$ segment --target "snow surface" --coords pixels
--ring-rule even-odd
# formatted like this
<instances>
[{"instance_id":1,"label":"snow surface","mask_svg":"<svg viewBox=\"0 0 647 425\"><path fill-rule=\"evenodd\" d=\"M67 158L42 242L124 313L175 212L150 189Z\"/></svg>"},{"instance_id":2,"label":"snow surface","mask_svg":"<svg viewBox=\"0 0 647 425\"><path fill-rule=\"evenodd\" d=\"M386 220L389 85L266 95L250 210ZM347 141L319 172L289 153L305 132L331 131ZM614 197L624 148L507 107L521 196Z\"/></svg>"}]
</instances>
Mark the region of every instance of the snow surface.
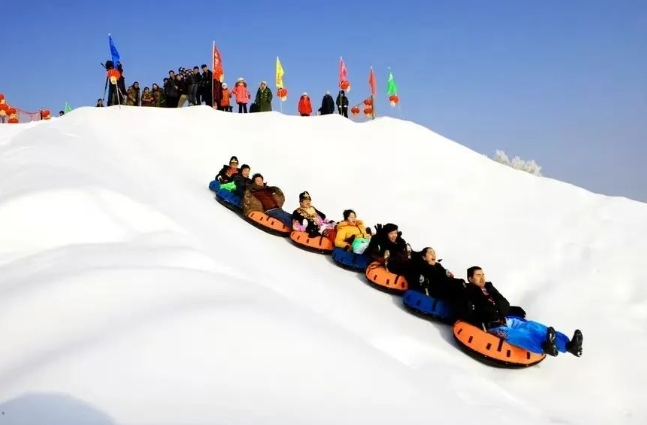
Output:
<instances>
[{"instance_id":1,"label":"snow surface","mask_svg":"<svg viewBox=\"0 0 647 425\"><path fill-rule=\"evenodd\" d=\"M0 425L82 424L88 425L343 424L633 424L647 424L647 363L647 290L641 265L647 252L647 204L594 194L578 187L513 170L413 123L383 117L360 125L335 115L306 118L269 113L243 115L218 112L205 107L178 108L79 108L61 118L38 124L0 125ZM512 303L522 305L531 316L571 335L578 326L585 336L583 358L562 354L528 370L497 370L478 363L455 348L450 327L422 320L403 311L400 299L367 287L363 275L338 268L329 257L298 250L287 240L261 232L218 204L206 185L233 154L287 193L286 210L297 206L298 193L308 189L316 206L338 221L344 208L354 208L368 224L396 222L415 249L434 246L447 267L462 277L467 267L478 264Z\"/></svg>"}]
</instances>

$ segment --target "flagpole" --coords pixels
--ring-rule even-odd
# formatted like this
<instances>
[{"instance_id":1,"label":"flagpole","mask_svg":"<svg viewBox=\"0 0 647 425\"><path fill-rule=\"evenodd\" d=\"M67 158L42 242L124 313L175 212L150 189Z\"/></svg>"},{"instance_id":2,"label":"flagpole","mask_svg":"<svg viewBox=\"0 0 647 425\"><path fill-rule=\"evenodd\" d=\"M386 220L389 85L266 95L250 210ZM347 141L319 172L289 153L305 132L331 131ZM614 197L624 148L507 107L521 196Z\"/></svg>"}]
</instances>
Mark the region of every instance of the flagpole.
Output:
<instances>
[{"instance_id":1,"label":"flagpole","mask_svg":"<svg viewBox=\"0 0 647 425\"><path fill-rule=\"evenodd\" d=\"M212 46L212 53L211 57L212 67L211 90L212 105L211 106L213 110L215 100L214 93L214 86L215 68L214 64L215 52L215 41L214 39Z\"/></svg>"}]
</instances>

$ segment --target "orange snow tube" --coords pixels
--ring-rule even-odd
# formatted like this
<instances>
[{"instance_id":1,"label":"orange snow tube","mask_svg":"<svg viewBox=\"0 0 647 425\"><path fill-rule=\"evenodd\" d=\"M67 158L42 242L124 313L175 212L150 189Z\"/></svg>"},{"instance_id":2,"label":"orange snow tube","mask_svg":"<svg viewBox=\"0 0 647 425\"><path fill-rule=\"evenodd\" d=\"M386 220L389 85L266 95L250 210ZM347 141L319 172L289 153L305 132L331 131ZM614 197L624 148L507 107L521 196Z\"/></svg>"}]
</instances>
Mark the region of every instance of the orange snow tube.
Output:
<instances>
[{"instance_id":1,"label":"orange snow tube","mask_svg":"<svg viewBox=\"0 0 647 425\"><path fill-rule=\"evenodd\" d=\"M247 216L247 220L252 224L260 229L265 231L271 234L279 236L287 236L291 233L291 229L286 226L281 221L271 217L262 212L258 211L251 211Z\"/></svg>"},{"instance_id":2,"label":"orange snow tube","mask_svg":"<svg viewBox=\"0 0 647 425\"><path fill-rule=\"evenodd\" d=\"M484 363L495 367L515 369L533 366L541 362L546 358L546 354L539 354L530 352L522 348L508 344L505 340L495 335L489 333L475 326L459 320L454 324L453 329L454 337L463 351L474 358Z\"/></svg>"},{"instance_id":3,"label":"orange snow tube","mask_svg":"<svg viewBox=\"0 0 647 425\"><path fill-rule=\"evenodd\" d=\"M291 231L290 237L294 244L295 244L301 248L312 251L319 252L325 254L331 253L334 247L332 240L329 237L321 236L310 237L307 232L297 231Z\"/></svg>"},{"instance_id":4,"label":"orange snow tube","mask_svg":"<svg viewBox=\"0 0 647 425\"><path fill-rule=\"evenodd\" d=\"M366 269L365 274L370 284L377 289L394 294L403 294L408 288L408 283L404 276L394 274L390 272L378 261L373 261Z\"/></svg>"}]
</instances>

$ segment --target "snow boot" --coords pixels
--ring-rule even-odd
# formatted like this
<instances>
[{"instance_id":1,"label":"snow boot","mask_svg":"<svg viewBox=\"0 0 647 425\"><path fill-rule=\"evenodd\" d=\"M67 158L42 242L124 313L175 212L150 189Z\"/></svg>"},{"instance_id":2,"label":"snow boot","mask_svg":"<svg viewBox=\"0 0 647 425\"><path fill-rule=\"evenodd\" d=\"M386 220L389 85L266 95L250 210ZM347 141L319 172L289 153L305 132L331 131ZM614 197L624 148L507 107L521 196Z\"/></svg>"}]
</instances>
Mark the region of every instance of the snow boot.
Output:
<instances>
[{"instance_id":1,"label":"snow boot","mask_svg":"<svg viewBox=\"0 0 647 425\"><path fill-rule=\"evenodd\" d=\"M577 357L581 357L582 353L583 335L581 331L578 329L576 329L572 338L566 345L567 351Z\"/></svg>"},{"instance_id":2,"label":"snow boot","mask_svg":"<svg viewBox=\"0 0 647 425\"><path fill-rule=\"evenodd\" d=\"M558 350L556 346L556 330L552 327L548 327L545 341L542 346L543 351L548 355L553 356L558 356Z\"/></svg>"}]
</instances>

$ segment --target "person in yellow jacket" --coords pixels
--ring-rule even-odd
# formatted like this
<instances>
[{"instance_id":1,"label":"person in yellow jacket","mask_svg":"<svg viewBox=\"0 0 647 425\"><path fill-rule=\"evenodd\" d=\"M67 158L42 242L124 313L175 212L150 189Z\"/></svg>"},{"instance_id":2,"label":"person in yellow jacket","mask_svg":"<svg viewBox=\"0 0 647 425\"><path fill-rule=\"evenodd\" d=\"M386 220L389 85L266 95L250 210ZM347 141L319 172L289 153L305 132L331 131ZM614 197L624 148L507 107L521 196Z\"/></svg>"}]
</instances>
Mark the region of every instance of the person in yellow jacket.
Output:
<instances>
[{"instance_id":1,"label":"person in yellow jacket","mask_svg":"<svg viewBox=\"0 0 647 425\"><path fill-rule=\"evenodd\" d=\"M353 252L357 254L362 254L370 242L371 234L371 230L364 225L363 221L357 219L355 211L348 209L343 212L344 221L339 222L337 226L337 233L335 239L335 246L342 249Z\"/></svg>"}]
</instances>

